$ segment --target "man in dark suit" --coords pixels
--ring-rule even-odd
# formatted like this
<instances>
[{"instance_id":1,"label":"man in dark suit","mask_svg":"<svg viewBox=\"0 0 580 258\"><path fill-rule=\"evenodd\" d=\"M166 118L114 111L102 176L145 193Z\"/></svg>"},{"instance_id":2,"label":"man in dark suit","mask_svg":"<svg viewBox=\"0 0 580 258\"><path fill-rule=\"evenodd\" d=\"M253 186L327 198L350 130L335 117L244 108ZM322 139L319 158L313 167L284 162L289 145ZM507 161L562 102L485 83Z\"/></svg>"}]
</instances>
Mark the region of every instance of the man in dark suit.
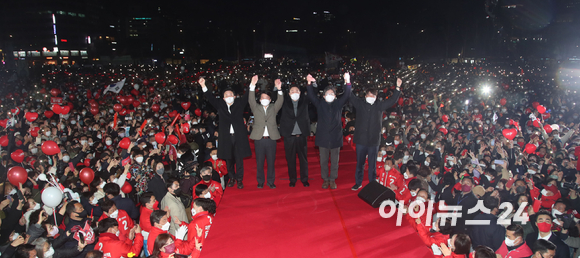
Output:
<instances>
[{"instance_id":1,"label":"man in dark suit","mask_svg":"<svg viewBox=\"0 0 580 258\"><path fill-rule=\"evenodd\" d=\"M284 104L282 107L279 132L284 138L284 144L290 182L290 187L294 187L297 181L296 164L296 158L297 154L300 164L300 180L305 187L309 187L308 178L307 141L310 131L310 123L308 107L309 102L307 98L301 95L301 91L297 85L292 85L289 90L289 94L284 96Z\"/></svg>"},{"instance_id":2,"label":"man in dark suit","mask_svg":"<svg viewBox=\"0 0 580 258\"><path fill-rule=\"evenodd\" d=\"M340 148L343 146L342 125L341 115L343 106L346 104L351 93L350 75L348 72L344 74L344 80L345 86L343 95L337 99L337 92L333 87L329 86L324 89L324 99L319 99L312 88L316 86L316 80L310 75L307 76L308 85L307 89L310 100L317 109L318 113L318 120L316 134L315 145L319 147L321 171L321 176L324 181L322 186L323 190L329 188L334 189L338 188L335 181L338 175L338 165ZM329 174L328 163L329 158L331 165Z\"/></svg>"},{"instance_id":3,"label":"man in dark suit","mask_svg":"<svg viewBox=\"0 0 580 258\"><path fill-rule=\"evenodd\" d=\"M490 213L475 211L479 213L474 218L474 220L479 221L487 221L491 222L487 225L472 225L469 231L469 234L472 241L472 245L475 246L483 245L489 247L495 251L499 249L503 243L506 230L504 226L497 224L498 220L499 206L500 205L498 197L486 196L483 200L484 207L490 210Z\"/></svg>"},{"instance_id":4,"label":"man in dark suit","mask_svg":"<svg viewBox=\"0 0 580 258\"><path fill-rule=\"evenodd\" d=\"M462 216L459 218L457 218L457 223L455 229L456 233L468 233L465 224L466 220L472 220L477 215L476 213L468 214L468 210L476 206L478 200L472 191L474 184L473 178L469 177L464 177L461 181L461 193L455 195L452 205L461 206L461 212Z\"/></svg>"},{"instance_id":5,"label":"man in dark suit","mask_svg":"<svg viewBox=\"0 0 580 258\"><path fill-rule=\"evenodd\" d=\"M120 186L115 183L107 183L103 188L106 197L114 202L118 209L125 210L132 219L137 220L139 219L139 211L134 202L129 198L123 198L120 194Z\"/></svg>"},{"instance_id":6,"label":"man in dark suit","mask_svg":"<svg viewBox=\"0 0 580 258\"><path fill-rule=\"evenodd\" d=\"M555 258L570 258L569 248L567 244L562 240L557 232L552 232L552 223L553 219L551 213L545 210L540 210L536 215L535 223L534 224L538 231L530 232L526 237L526 242L530 248L536 252L536 249L534 245L539 239L543 239L548 241L552 243L556 246L556 253Z\"/></svg>"},{"instance_id":7,"label":"man in dark suit","mask_svg":"<svg viewBox=\"0 0 580 258\"><path fill-rule=\"evenodd\" d=\"M355 184L351 189L356 191L361 188L364 175L364 167L368 155L368 170L369 182L376 180L376 162L381 136L383 112L394 105L398 101L400 93L400 87L403 81L399 78L397 82L396 90L393 95L386 100L377 100L378 89L372 88L365 90L365 99L357 97L353 94L350 95L350 102L355 108L357 113L355 121L354 142L356 146L357 163L355 175Z\"/></svg>"},{"instance_id":8,"label":"man in dark suit","mask_svg":"<svg viewBox=\"0 0 580 258\"><path fill-rule=\"evenodd\" d=\"M275 167L276 145L276 141L281 138L280 134L277 127L276 115L281 108L285 98L280 98L271 106L271 98L268 92L262 92L260 95L260 105L257 104L255 98L255 88L258 81L258 75L253 76L250 84L249 99L249 104L254 116L254 121L252 127L252 131L250 135L250 139L254 140L257 168L257 174L258 188L263 188L264 182L264 162L266 157L268 166L267 173L267 185L272 189L276 188L274 183L275 179ZM282 94L281 87L281 81L277 78L275 85L280 95Z\"/></svg>"},{"instance_id":9,"label":"man in dark suit","mask_svg":"<svg viewBox=\"0 0 580 258\"><path fill-rule=\"evenodd\" d=\"M219 121L219 126L218 131L219 135L218 142L219 140L218 157L225 160L227 165L229 180L228 187L233 187L237 182L239 190L243 188L243 175L244 171L243 164L243 159L251 155L251 151L248 139L248 132L243 119L243 113L248 101L248 91L242 97L235 99L233 90L227 88L223 94L223 99L219 100L214 97L213 93L209 91L205 84L205 79L200 77L199 81L205 96L209 103L218 111Z\"/></svg>"}]
</instances>

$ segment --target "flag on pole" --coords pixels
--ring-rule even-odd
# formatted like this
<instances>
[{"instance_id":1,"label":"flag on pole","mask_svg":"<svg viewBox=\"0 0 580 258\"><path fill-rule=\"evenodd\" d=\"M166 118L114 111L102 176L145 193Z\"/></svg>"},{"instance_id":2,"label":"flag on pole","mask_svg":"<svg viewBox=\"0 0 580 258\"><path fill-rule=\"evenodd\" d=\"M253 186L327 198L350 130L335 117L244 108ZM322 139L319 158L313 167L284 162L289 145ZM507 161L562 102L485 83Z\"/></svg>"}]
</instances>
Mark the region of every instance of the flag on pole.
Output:
<instances>
[{"instance_id":1,"label":"flag on pole","mask_svg":"<svg viewBox=\"0 0 580 258\"><path fill-rule=\"evenodd\" d=\"M110 85L104 90L103 95L106 94L107 91L116 92L114 93L119 93L122 89L125 83L126 78L121 81Z\"/></svg>"}]
</instances>

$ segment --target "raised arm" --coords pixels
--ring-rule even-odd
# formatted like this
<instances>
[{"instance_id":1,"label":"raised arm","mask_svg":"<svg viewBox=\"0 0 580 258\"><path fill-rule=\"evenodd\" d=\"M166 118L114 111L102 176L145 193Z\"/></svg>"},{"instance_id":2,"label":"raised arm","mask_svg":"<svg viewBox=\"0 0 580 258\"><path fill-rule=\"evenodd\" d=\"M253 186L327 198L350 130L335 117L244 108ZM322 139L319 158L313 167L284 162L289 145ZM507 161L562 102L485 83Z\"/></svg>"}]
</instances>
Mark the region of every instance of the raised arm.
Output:
<instances>
[{"instance_id":1,"label":"raised arm","mask_svg":"<svg viewBox=\"0 0 580 258\"><path fill-rule=\"evenodd\" d=\"M283 91L282 93L281 87L282 85L280 79L276 79L275 82L275 86L277 90L277 94L278 94L281 96L277 98L277 100L274 105L276 114L280 109L281 109L284 102Z\"/></svg>"},{"instance_id":2,"label":"raised arm","mask_svg":"<svg viewBox=\"0 0 580 258\"><path fill-rule=\"evenodd\" d=\"M397 80L397 85L396 90L392 96L388 99L386 101L382 101L378 103L381 105L381 110L385 110L393 106L398 100L401 93L400 90L400 86L402 85L402 81L399 77Z\"/></svg>"},{"instance_id":3,"label":"raised arm","mask_svg":"<svg viewBox=\"0 0 580 258\"><path fill-rule=\"evenodd\" d=\"M256 111L254 111L257 105L256 101L255 100L255 90L256 84L258 81L258 75L254 75L251 80L251 82L249 88L248 98L249 100L248 102L253 113L254 112Z\"/></svg>"},{"instance_id":4,"label":"raised arm","mask_svg":"<svg viewBox=\"0 0 580 258\"><path fill-rule=\"evenodd\" d=\"M306 79L307 79L307 87L308 97L312 103L316 106L318 106L320 102L320 100L316 95L314 92L313 87L315 84L316 86L316 80L309 74Z\"/></svg>"},{"instance_id":5,"label":"raised arm","mask_svg":"<svg viewBox=\"0 0 580 258\"><path fill-rule=\"evenodd\" d=\"M338 103L341 107L342 106L348 101L350 96L352 93L352 86L350 82L350 75L347 71L344 75L344 80L345 86L343 95L338 99Z\"/></svg>"},{"instance_id":6,"label":"raised arm","mask_svg":"<svg viewBox=\"0 0 580 258\"><path fill-rule=\"evenodd\" d=\"M202 90L207 100L214 108L218 109L219 103L216 99L212 92L209 91L205 83L205 79L202 77L200 77L200 79L198 81L202 88Z\"/></svg>"}]
</instances>

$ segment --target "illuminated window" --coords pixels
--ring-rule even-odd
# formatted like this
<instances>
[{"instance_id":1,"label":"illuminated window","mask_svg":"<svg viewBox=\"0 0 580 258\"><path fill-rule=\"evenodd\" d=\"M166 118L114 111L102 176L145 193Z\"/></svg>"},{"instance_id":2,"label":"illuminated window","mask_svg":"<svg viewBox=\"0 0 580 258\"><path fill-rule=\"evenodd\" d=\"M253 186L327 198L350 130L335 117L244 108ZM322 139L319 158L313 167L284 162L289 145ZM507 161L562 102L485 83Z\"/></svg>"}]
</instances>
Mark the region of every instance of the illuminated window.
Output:
<instances>
[{"instance_id":1,"label":"illuminated window","mask_svg":"<svg viewBox=\"0 0 580 258\"><path fill-rule=\"evenodd\" d=\"M85 14L80 13L79 12L78 17L84 18L85 16Z\"/></svg>"},{"instance_id":2,"label":"illuminated window","mask_svg":"<svg viewBox=\"0 0 580 258\"><path fill-rule=\"evenodd\" d=\"M71 56L79 56L79 51L77 50L71 50L70 53Z\"/></svg>"},{"instance_id":3,"label":"illuminated window","mask_svg":"<svg viewBox=\"0 0 580 258\"><path fill-rule=\"evenodd\" d=\"M75 17L77 16L77 14L73 12L68 12L68 15Z\"/></svg>"}]
</instances>

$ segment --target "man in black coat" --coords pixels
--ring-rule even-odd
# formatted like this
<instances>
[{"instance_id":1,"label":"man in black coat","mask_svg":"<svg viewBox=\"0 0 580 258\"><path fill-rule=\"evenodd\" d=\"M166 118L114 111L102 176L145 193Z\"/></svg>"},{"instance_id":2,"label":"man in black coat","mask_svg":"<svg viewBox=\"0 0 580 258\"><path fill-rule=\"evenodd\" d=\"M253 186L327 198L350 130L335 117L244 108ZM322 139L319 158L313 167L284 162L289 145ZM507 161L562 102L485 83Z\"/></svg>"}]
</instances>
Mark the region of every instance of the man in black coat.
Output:
<instances>
[{"instance_id":1,"label":"man in black coat","mask_svg":"<svg viewBox=\"0 0 580 258\"><path fill-rule=\"evenodd\" d=\"M504 226L497 224L498 220L499 204L499 198L491 196L486 196L483 201L483 206L487 209L489 209L489 213L486 213L481 210L476 211L477 214L474 218L475 221L482 222L489 222L489 224L483 225L475 225L471 226L469 233L472 242L472 246L476 246L483 245L489 247L495 251L497 251L501 246L505 238L505 232L506 230Z\"/></svg>"},{"instance_id":2,"label":"man in black coat","mask_svg":"<svg viewBox=\"0 0 580 258\"><path fill-rule=\"evenodd\" d=\"M106 197L113 201L118 209L124 210L133 220L139 220L139 211L134 202L129 198L123 198L120 194L120 186L115 183L107 183L103 188Z\"/></svg>"},{"instance_id":3,"label":"man in black coat","mask_svg":"<svg viewBox=\"0 0 580 258\"><path fill-rule=\"evenodd\" d=\"M356 191L361 188L364 175L364 170L365 162L368 155L368 170L369 182L376 180L376 164L378 151L381 138L382 120L383 112L394 105L398 101L400 94L400 87L403 81L399 78L397 82L396 90L393 95L386 100L381 100L377 101L377 89L371 88L365 90L365 98L364 100L352 94L350 96L350 102L356 110L355 128L353 141L356 145L357 163L355 177L355 184L351 189Z\"/></svg>"},{"instance_id":4,"label":"man in black coat","mask_svg":"<svg viewBox=\"0 0 580 258\"><path fill-rule=\"evenodd\" d=\"M461 181L461 187L462 185L461 193L456 194L451 205L461 206L461 217L457 218L457 221L455 229L455 233L462 233L466 234L468 232L465 225L466 220L472 220L478 214L474 213L468 214L468 210L476 206L478 200L472 191L474 184L473 178L469 177L464 177Z\"/></svg>"},{"instance_id":5,"label":"man in black coat","mask_svg":"<svg viewBox=\"0 0 580 258\"><path fill-rule=\"evenodd\" d=\"M200 77L199 81L205 96L209 103L218 111L219 121L219 139L218 158L226 160L227 167L230 180L227 187L233 187L237 181L239 190L243 188L243 175L244 171L243 164L243 159L251 155L251 151L248 138L248 132L243 119L244 110L248 102L248 91L242 97L235 99L233 90L227 88L223 94L223 99L219 100L214 97L213 93L209 91L205 84L205 79Z\"/></svg>"},{"instance_id":6,"label":"man in black coat","mask_svg":"<svg viewBox=\"0 0 580 258\"><path fill-rule=\"evenodd\" d=\"M290 182L290 187L294 187L297 181L296 164L296 157L297 155L300 163L300 180L305 187L309 187L308 178L307 141L310 131L310 122L308 110L309 100L301 94L300 88L296 85L291 85L288 94L284 96L285 100L281 112L280 127L279 132L284 138L284 144Z\"/></svg>"},{"instance_id":7,"label":"man in black coat","mask_svg":"<svg viewBox=\"0 0 580 258\"><path fill-rule=\"evenodd\" d=\"M526 242L530 248L534 250L534 244L538 239L542 239L547 240L557 246L555 258L570 258L569 247L566 243L565 244L557 232L552 232L552 223L553 219L551 213L545 210L541 210L536 214L536 218L534 224L538 231L530 232L526 237Z\"/></svg>"},{"instance_id":8,"label":"man in black coat","mask_svg":"<svg viewBox=\"0 0 580 258\"><path fill-rule=\"evenodd\" d=\"M346 103L351 93L350 76L348 72L344 74L345 87L343 95L337 99L335 88L329 86L324 89L324 100L317 97L313 89L316 85L316 80L310 75L307 76L308 85L307 89L310 100L317 109L318 113L318 120L316 134L315 145L319 147L321 171L321 175L324 182L321 188L326 189L330 186L331 190L337 188L335 181L338 175L338 162L340 149L343 145L342 124L341 116L343 107ZM329 175L328 163L329 157L331 164Z\"/></svg>"}]
</instances>

